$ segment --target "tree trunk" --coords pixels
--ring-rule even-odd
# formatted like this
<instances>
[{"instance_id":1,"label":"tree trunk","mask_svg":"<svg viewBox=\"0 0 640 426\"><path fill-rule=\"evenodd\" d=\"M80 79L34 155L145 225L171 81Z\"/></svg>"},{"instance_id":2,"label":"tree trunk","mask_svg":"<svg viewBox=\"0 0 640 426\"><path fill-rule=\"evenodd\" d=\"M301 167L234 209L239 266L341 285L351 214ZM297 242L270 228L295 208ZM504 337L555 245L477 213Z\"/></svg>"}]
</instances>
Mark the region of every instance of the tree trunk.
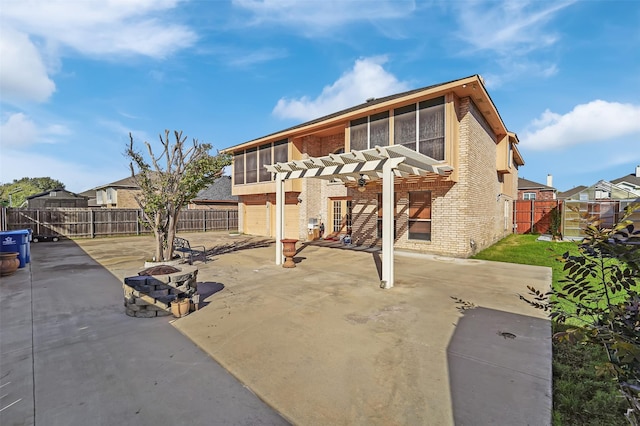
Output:
<instances>
[{"instance_id":1,"label":"tree trunk","mask_svg":"<svg viewBox=\"0 0 640 426\"><path fill-rule=\"evenodd\" d=\"M156 229L154 229L155 241L155 249L154 260L159 262L165 260L163 257L162 244L163 237L161 233Z\"/></svg>"},{"instance_id":2,"label":"tree trunk","mask_svg":"<svg viewBox=\"0 0 640 426\"><path fill-rule=\"evenodd\" d=\"M169 212L168 214L167 239L167 245L165 249L165 253L168 259L172 259L173 255L174 246L173 242L177 232L176 231L178 221L178 217L179 210L177 211Z\"/></svg>"}]
</instances>

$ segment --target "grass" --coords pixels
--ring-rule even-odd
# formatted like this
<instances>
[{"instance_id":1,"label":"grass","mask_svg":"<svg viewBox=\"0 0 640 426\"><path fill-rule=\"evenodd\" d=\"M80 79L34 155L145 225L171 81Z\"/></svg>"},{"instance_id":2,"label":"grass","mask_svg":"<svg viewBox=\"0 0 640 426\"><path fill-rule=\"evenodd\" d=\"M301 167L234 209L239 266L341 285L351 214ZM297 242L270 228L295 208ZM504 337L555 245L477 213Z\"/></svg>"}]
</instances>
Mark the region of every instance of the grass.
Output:
<instances>
[{"instance_id":1,"label":"grass","mask_svg":"<svg viewBox=\"0 0 640 426\"><path fill-rule=\"evenodd\" d=\"M552 268L552 277L554 285L563 275L563 264L556 259L568 251L573 254L578 254L578 249L576 243L566 242L553 242L537 241L538 235L521 235L513 234L508 236L492 246L478 253L474 258L479 259L537 266L544 266Z\"/></svg>"},{"instance_id":2,"label":"grass","mask_svg":"<svg viewBox=\"0 0 640 426\"><path fill-rule=\"evenodd\" d=\"M607 360L603 348L596 346L573 345L566 342L553 342L553 425L625 425L629 423L624 416L626 403L619 392L612 378L597 376L595 366ZM579 253L576 243L537 241L537 235L511 235L473 257L477 259L550 267L552 271L552 288L559 288L559 281L564 275L563 269L564 264L556 259L567 251L573 254ZM554 331L559 331L568 326L553 324ZM522 291L526 294L526 287Z\"/></svg>"},{"instance_id":3,"label":"grass","mask_svg":"<svg viewBox=\"0 0 640 426\"><path fill-rule=\"evenodd\" d=\"M589 346L553 341L553 425L629 425L624 415L627 405L613 379L596 375L596 365L606 362L607 358L603 347L590 345ZM560 331L568 327L555 325L553 331Z\"/></svg>"}]
</instances>

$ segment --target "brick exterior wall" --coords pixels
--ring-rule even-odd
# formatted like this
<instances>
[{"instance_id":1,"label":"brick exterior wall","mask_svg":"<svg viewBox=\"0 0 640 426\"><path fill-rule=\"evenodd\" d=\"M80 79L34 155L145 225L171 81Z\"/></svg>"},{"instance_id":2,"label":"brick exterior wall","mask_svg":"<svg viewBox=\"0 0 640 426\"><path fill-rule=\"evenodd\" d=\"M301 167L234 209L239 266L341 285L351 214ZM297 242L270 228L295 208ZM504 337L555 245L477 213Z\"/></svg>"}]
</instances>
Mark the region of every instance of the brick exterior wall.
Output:
<instances>
[{"instance_id":1,"label":"brick exterior wall","mask_svg":"<svg viewBox=\"0 0 640 426\"><path fill-rule=\"evenodd\" d=\"M121 189L117 189L117 204L111 207L122 208L139 208L139 206L135 199L135 195L140 192L139 190Z\"/></svg>"},{"instance_id":2,"label":"brick exterior wall","mask_svg":"<svg viewBox=\"0 0 640 426\"><path fill-rule=\"evenodd\" d=\"M470 98L463 98L460 102L460 116L463 117L460 124L460 133L461 159L459 164L460 192L460 198L453 201L461 207L457 212L457 217L455 252L468 256L489 246L510 232L511 228L504 230L504 202L506 197L499 197L502 189L495 167L497 154L495 137Z\"/></svg>"},{"instance_id":3,"label":"brick exterior wall","mask_svg":"<svg viewBox=\"0 0 640 426\"><path fill-rule=\"evenodd\" d=\"M530 189L526 189L522 190L518 190L518 200L524 200L524 193L536 193L536 201L544 201L555 200L554 195L554 191L550 190Z\"/></svg>"}]
</instances>

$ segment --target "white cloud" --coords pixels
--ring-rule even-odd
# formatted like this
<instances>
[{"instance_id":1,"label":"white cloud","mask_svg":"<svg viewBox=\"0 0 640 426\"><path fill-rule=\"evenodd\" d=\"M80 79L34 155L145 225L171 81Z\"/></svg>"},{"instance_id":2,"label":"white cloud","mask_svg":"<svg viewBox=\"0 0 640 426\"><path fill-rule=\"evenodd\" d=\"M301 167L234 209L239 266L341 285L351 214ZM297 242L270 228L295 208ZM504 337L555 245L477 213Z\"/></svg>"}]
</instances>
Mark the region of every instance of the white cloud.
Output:
<instances>
[{"instance_id":1,"label":"white cloud","mask_svg":"<svg viewBox=\"0 0 640 426\"><path fill-rule=\"evenodd\" d=\"M321 94L314 99L304 96L297 99L290 99L280 98L272 113L281 118L290 118L308 120L322 116L348 107L357 105L372 97L381 97L408 90L408 85L404 82L399 81L394 75L386 71L382 65L387 61L386 57L373 57L359 59L355 62L354 67L345 73L332 85L324 87Z\"/></svg>"},{"instance_id":2,"label":"white cloud","mask_svg":"<svg viewBox=\"0 0 640 426\"><path fill-rule=\"evenodd\" d=\"M1 145L3 148L20 149L39 143L57 143L60 136L65 136L71 133L65 125L58 124L40 125L22 112L10 114L7 119L0 124Z\"/></svg>"},{"instance_id":3,"label":"white cloud","mask_svg":"<svg viewBox=\"0 0 640 426\"><path fill-rule=\"evenodd\" d=\"M634 136L640 140L640 105L625 104L600 100L595 100L585 104L578 105L571 111L563 115L547 110L543 112L539 118L533 120L521 136L522 147L534 150L551 150L589 143L597 142L612 141L623 137Z\"/></svg>"},{"instance_id":4,"label":"white cloud","mask_svg":"<svg viewBox=\"0 0 640 426\"><path fill-rule=\"evenodd\" d=\"M318 34L327 29L339 27L357 21L378 21L401 18L413 13L416 7L414 0L383 0L369 1L321 0L233 0L233 4L252 13L253 19L249 24L255 25L265 23L270 23L291 26L303 32Z\"/></svg>"},{"instance_id":5,"label":"white cloud","mask_svg":"<svg viewBox=\"0 0 640 426\"><path fill-rule=\"evenodd\" d=\"M38 138L38 130L36 124L28 117L22 113L16 113L9 116L7 120L0 125L0 131L2 147L24 147L36 143Z\"/></svg>"},{"instance_id":6,"label":"white cloud","mask_svg":"<svg viewBox=\"0 0 640 426\"><path fill-rule=\"evenodd\" d=\"M45 65L37 49L26 34L14 31L9 28L3 28L0 32L0 57L2 57L2 68L0 74L0 91L3 95L3 99L9 102L33 101L42 102L47 100L55 90L55 83L48 77Z\"/></svg>"},{"instance_id":7,"label":"white cloud","mask_svg":"<svg viewBox=\"0 0 640 426\"><path fill-rule=\"evenodd\" d=\"M50 75L56 70L46 64L59 66L60 56L70 49L85 55L100 58L140 55L156 58L163 58L178 50L193 45L197 39L196 34L185 26L175 22L166 12L177 6L181 0L122 0L100 1L35 0L31 1L3 1L0 17L0 54L3 58L0 79L0 89L3 94L3 101L15 104L25 101L45 102L56 89Z\"/></svg>"},{"instance_id":8,"label":"white cloud","mask_svg":"<svg viewBox=\"0 0 640 426\"><path fill-rule=\"evenodd\" d=\"M562 9L575 2L575 0L556 2L552 3L535 1L519 1L504 0L498 1L489 1L465 2L459 5L457 12L460 28L457 35L478 50L488 50L497 52L503 55L519 55L554 44L558 39L558 35L550 32L546 25Z\"/></svg>"},{"instance_id":9,"label":"white cloud","mask_svg":"<svg viewBox=\"0 0 640 426\"><path fill-rule=\"evenodd\" d=\"M487 52L497 61L501 71L494 73L484 73L488 87L494 88L523 76L549 78L558 72L557 65L549 61L539 62L536 58L536 53L550 48L560 40L560 35L549 28L549 24L565 8L576 2L576 0L565 0L557 2L544 2L529 0L515 2L511 0L491 1L484 0L472 2L457 2L455 7L458 24L457 36L471 46L470 50L462 53L467 55Z\"/></svg>"},{"instance_id":10,"label":"white cloud","mask_svg":"<svg viewBox=\"0 0 640 426\"><path fill-rule=\"evenodd\" d=\"M285 49L279 49L267 48L244 54L235 50L233 56L230 56L226 63L232 66L239 67L246 67L261 63L272 61L272 60L286 57L287 53Z\"/></svg>"},{"instance_id":11,"label":"white cloud","mask_svg":"<svg viewBox=\"0 0 640 426\"><path fill-rule=\"evenodd\" d=\"M163 13L178 6L180 0L136 0L86 1L70 2L66 0L9 1L3 3L2 23L29 34L41 37L49 43L67 46L84 54L93 56L139 54L159 58L164 57L179 49L190 46L196 41L196 35L190 29L177 23L169 15Z\"/></svg>"}]
</instances>

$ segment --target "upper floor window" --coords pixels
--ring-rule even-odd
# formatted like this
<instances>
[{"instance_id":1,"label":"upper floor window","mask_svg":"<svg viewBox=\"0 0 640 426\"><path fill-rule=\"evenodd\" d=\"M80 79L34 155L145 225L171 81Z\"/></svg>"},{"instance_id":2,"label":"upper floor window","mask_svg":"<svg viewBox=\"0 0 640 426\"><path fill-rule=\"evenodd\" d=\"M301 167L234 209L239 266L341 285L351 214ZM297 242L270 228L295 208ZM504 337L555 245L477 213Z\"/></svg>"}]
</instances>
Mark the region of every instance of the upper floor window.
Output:
<instances>
[{"instance_id":1,"label":"upper floor window","mask_svg":"<svg viewBox=\"0 0 640 426\"><path fill-rule=\"evenodd\" d=\"M534 192L524 192L523 195L523 199L526 200L535 200L536 198L536 193Z\"/></svg>"},{"instance_id":2,"label":"upper floor window","mask_svg":"<svg viewBox=\"0 0 640 426\"><path fill-rule=\"evenodd\" d=\"M116 189L112 188L107 188L106 191L106 202L109 203L116 203L117 193Z\"/></svg>"},{"instance_id":3,"label":"upper floor window","mask_svg":"<svg viewBox=\"0 0 640 426\"><path fill-rule=\"evenodd\" d=\"M364 150L372 148L376 146L389 146L389 111L380 113L350 121L350 144L351 150Z\"/></svg>"},{"instance_id":4,"label":"upper floor window","mask_svg":"<svg viewBox=\"0 0 640 426\"><path fill-rule=\"evenodd\" d=\"M444 138L445 120L444 97L437 98L405 106L394 110L394 144L403 145L410 149L415 150L436 160L444 160L445 143Z\"/></svg>"},{"instance_id":5,"label":"upper floor window","mask_svg":"<svg viewBox=\"0 0 640 426\"><path fill-rule=\"evenodd\" d=\"M238 185L248 183L267 182L273 179L272 173L268 172L265 166L279 162L288 162L288 143L287 139L266 144L235 153L233 166L234 180L234 184Z\"/></svg>"}]
</instances>

